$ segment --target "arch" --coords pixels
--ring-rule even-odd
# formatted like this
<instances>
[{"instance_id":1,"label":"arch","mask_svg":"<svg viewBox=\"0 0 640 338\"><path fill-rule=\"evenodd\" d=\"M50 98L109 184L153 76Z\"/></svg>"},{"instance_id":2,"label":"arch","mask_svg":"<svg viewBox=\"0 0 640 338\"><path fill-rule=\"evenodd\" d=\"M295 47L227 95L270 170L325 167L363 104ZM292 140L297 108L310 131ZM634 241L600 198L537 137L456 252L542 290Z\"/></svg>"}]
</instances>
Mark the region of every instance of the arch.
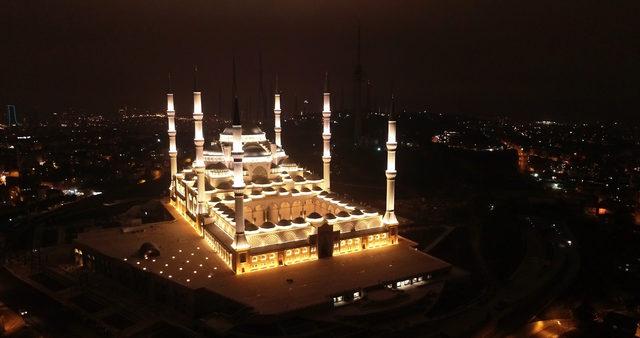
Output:
<instances>
[{"instance_id":1,"label":"arch","mask_svg":"<svg viewBox=\"0 0 640 338\"><path fill-rule=\"evenodd\" d=\"M278 205L274 203L268 209L268 220L272 222L272 223L276 223L278 222L280 217L279 214L279 210Z\"/></svg>"},{"instance_id":2,"label":"arch","mask_svg":"<svg viewBox=\"0 0 640 338\"><path fill-rule=\"evenodd\" d=\"M301 216L302 210L302 203L298 200L297 200L293 202L291 206L291 217L293 218Z\"/></svg>"},{"instance_id":3,"label":"arch","mask_svg":"<svg viewBox=\"0 0 640 338\"><path fill-rule=\"evenodd\" d=\"M255 221L254 223L258 225L262 224L266 221L264 218L264 209L261 205L257 205L254 210L253 214L253 218Z\"/></svg>"},{"instance_id":4,"label":"arch","mask_svg":"<svg viewBox=\"0 0 640 338\"><path fill-rule=\"evenodd\" d=\"M254 181L258 180L260 178L266 179L268 178L268 174L266 169L265 168L261 166L257 166L252 172L252 180Z\"/></svg>"},{"instance_id":5,"label":"arch","mask_svg":"<svg viewBox=\"0 0 640 338\"><path fill-rule=\"evenodd\" d=\"M312 199L308 199L305 201L304 208L304 214L307 215L311 213L316 211L316 207L314 204Z\"/></svg>"},{"instance_id":6,"label":"arch","mask_svg":"<svg viewBox=\"0 0 640 338\"><path fill-rule=\"evenodd\" d=\"M283 202L280 206L280 218L283 219L291 219L291 208L288 202Z\"/></svg>"}]
</instances>

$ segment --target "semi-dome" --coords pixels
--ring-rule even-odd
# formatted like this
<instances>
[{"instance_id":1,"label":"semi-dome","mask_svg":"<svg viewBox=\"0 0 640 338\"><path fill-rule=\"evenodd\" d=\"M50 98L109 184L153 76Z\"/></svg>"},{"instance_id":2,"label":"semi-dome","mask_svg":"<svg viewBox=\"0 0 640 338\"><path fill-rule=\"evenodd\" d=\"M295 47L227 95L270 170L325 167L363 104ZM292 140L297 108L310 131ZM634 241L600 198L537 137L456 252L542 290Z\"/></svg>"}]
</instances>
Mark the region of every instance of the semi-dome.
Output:
<instances>
[{"instance_id":1,"label":"semi-dome","mask_svg":"<svg viewBox=\"0 0 640 338\"><path fill-rule=\"evenodd\" d=\"M330 220L336 219L336 216L332 213L328 213L326 214L325 215L325 219Z\"/></svg>"},{"instance_id":2,"label":"semi-dome","mask_svg":"<svg viewBox=\"0 0 640 338\"><path fill-rule=\"evenodd\" d=\"M292 223L297 224L304 224L306 222L304 218L300 217L297 217L293 219Z\"/></svg>"},{"instance_id":3,"label":"semi-dome","mask_svg":"<svg viewBox=\"0 0 640 338\"><path fill-rule=\"evenodd\" d=\"M216 162L214 163L210 163L206 165L206 169L209 170L228 170L227 166L224 163L220 162Z\"/></svg>"},{"instance_id":4,"label":"semi-dome","mask_svg":"<svg viewBox=\"0 0 640 338\"><path fill-rule=\"evenodd\" d=\"M249 157L262 156L268 156L270 155L270 151L269 151L264 147L258 143L256 142L248 142L243 145L243 147L244 155Z\"/></svg>"}]
</instances>

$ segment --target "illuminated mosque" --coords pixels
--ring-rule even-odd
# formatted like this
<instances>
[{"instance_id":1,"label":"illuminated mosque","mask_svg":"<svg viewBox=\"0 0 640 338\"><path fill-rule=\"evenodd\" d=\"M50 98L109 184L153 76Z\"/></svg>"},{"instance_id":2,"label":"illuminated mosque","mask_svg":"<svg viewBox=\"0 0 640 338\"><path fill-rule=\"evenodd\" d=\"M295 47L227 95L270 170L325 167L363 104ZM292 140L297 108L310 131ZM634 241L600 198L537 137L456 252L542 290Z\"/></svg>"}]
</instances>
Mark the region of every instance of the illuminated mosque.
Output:
<instances>
[{"instance_id":1,"label":"illuminated mosque","mask_svg":"<svg viewBox=\"0 0 640 338\"><path fill-rule=\"evenodd\" d=\"M322 178L293 162L286 153L282 141L281 96L277 89L274 96L275 141L271 142L259 127L243 125L238 106L238 97L234 93L232 125L224 129L218 139L207 143L203 137L202 93L196 88L193 93L193 107L195 158L191 167L178 172L177 159L174 98L172 93L167 93L167 111L171 166L171 199L174 205L192 224L230 268L237 274L351 253L398 243L398 222L394 213L394 193L396 137L396 121L392 113L389 120L387 145L388 159L386 174L387 180L386 210L383 217L377 211L340 201L331 189L331 95L325 78L322 115L323 165Z\"/></svg>"},{"instance_id":2,"label":"illuminated mosque","mask_svg":"<svg viewBox=\"0 0 640 338\"><path fill-rule=\"evenodd\" d=\"M416 243L398 235L398 221L394 213L396 138L395 114L391 108L388 124L386 184L386 210L382 213L341 199L331 191L331 95L325 79L322 114L323 166L321 178L290 160L284 149L281 94L276 88L274 100L274 141L269 140L260 128L244 124L239 110L234 66L232 124L221 132L217 140L204 141L202 93L194 83L193 108L195 158L190 167L178 170L174 97L170 90L167 94L167 111L171 181L168 199L156 202L171 216L171 221L144 222L141 217L120 227L97 229L80 233L74 243L74 254L77 265L116 280L150 300L191 316L248 311L262 315L299 314L303 311L324 311L368 299L380 298L381 293L394 300L399 293L447 278L451 265L416 249Z\"/></svg>"}]
</instances>

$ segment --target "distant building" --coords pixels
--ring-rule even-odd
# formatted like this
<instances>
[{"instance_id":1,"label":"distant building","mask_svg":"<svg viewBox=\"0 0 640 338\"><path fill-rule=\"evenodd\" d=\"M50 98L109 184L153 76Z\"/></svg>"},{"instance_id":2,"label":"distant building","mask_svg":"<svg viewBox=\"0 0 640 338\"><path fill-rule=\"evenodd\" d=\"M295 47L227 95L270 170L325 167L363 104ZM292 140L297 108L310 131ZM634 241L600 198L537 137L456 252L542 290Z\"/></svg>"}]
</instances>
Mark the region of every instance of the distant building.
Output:
<instances>
[{"instance_id":1,"label":"distant building","mask_svg":"<svg viewBox=\"0 0 640 338\"><path fill-rule=\"evenodd\" d=\"M15 105L6 105L6 122L8 126L17 126L18 122Z\"/></svg>"}]
</instances>

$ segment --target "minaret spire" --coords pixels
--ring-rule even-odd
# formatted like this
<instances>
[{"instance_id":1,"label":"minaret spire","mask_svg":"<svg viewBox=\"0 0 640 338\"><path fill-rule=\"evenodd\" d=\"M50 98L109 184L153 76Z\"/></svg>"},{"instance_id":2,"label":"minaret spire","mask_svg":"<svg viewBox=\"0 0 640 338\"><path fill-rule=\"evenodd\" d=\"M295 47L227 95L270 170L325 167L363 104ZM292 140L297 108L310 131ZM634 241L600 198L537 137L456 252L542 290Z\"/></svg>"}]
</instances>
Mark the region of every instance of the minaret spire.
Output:
<instances>
[{"instance_id":1,"label":"minaret spire","mask_svg":"<svg viewBox=\"0 0 640 338\"><path fill-rule=\"evenodd\" d=\"M330 164L331 160L330 143L331 137L330 126L331 108L330 101L329 82L328 71L325 74L325 79L323 99L323 110L322 114L323 120L323 131L322 135L323 141L323 153L322 157L323 165L323 178L324 190L330 191Z\"/></svg>"},{"instance_id":2,"label":"minaret spire","mask_svg":"<svg viewBox=\"0 0 640 338\"><path fill-rule=\"evenodd\" d=\"M387 169L385 172L387 180L386 195L386 209L383 218L383 223L391 227L397 227L398 223L394 210L395 200L395 179L396 175L395 156L397 147L396 136L396 117L395 96L392 92L391 99L391 104L388 123L388 139L386 144L387 150ZM397 233L397 230L392 230L391 234Z\"/></svg>"},{"instance_id":3,"label":"minaret spire","mask_svg":"<svg viewBox=\"0 0 640 338\"><path fill-rule=\"evenodd\" d=\"M171 198L175 198L175 177L177 173L177 157L176 136L175 119L174 96L172 89L171 80L171 73L168 74L167 102L168 133L169 139L169 146L170 168L170 194Z\"/></svg>"},{"instance_id":4,"label":"minaret spire","mask_svg":"<svg viewBox=\"0 0 640 338\"><path fill-rule=\"evenodd\" d=\"M276 72L275 81L274 106L274 116L275 120L274 122L275 142L278 147L282 147L281 132L282 131L281 124L281 98L279 90L278 76Z\"/></svg>"},{"instance_id":5,"label":"minaret spire","mask_svg":"<svg viewBox=\"0 0 640 338\"><path fill-rule=\"evenodd\" d=\"M235 273L240 273L244 272L243 264L247 263L247 255L246 251L250 246L247 240L244 232L245 228L244 207L244 194L245 186L243 172L243 157L244 153L242 143L242 128L236 84L235 61L234 57L233 66L233 127L233 141L232 146L233 168L233 185L235 204L235 237L233 245L238 253L233 261Z\"/></svg>"},{"instance_id":6,"label":"minaret spire","mask_svg":"<svg viewBox=\"0 0 640 338\"><path fill-rule=\"evenodd\" d=\"M203 150L204 142L202 122L203 118L201 94L200 90L198 89L197 76L198 68L194 65L193 113L194 129L195 160L193 163L193 170L196 172L198 180L197 189L197 199L198 205L197 216L198 216L197 220L200 226L202 233L203 220L205 219L201 216L208 213L207 206L205 199L205 167Z\"/></svg>"}]
</instances>

